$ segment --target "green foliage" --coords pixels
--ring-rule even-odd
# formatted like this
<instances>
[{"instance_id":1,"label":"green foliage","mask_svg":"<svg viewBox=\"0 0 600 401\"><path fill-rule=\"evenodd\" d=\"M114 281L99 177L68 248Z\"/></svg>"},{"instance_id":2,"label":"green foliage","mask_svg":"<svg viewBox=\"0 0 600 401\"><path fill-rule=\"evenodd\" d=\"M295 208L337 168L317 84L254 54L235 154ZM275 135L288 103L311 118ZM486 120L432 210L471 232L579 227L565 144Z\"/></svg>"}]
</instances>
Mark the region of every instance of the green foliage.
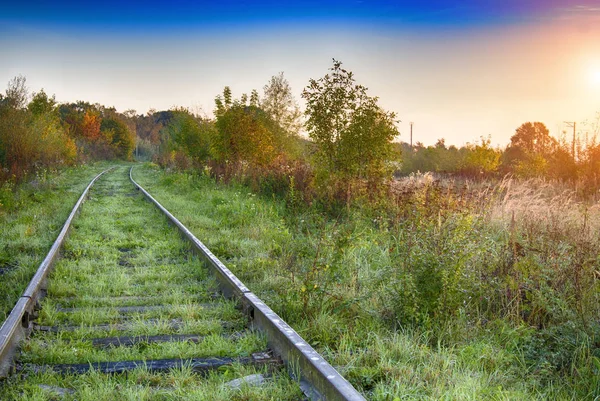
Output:
<instances>
[{"instance_id":1,"label":"green foliage","mask_svg":"<svg viewBox=\"0 0 600 401\"><path fill-rule=\"evenodd\" d=\"M100 126L100 130L102 134L108 141L116 157L125 160L130 160L135 146L135 138L133 134L122 120L115 116L108 116L103 118Z\"/></svg>"},{"instance_id":2,"label":"green foliage","mask_svg":"<svg viewBox=\"0 0 600 401\"><path fill-rule=\"evenodd\" d=\"M278 75L272 76L268 84L263 87L264 94L259 106L271 117L277 126L284 130L287 135L298 135L302 126L301 120L301 114L298 105L293 96L290 84L284 76L282 71ZM254 106L258 105L258 93L254 91L249 105Z\"/></svg>"},{"instance_id":3,"label":"green foliage","mask_svg":"<svg viewBox=\"0 0 600 401\"><path fill-rule=\"evenodd\" d=\"M490 147L491 139L487 139L481 138L481 142L473 144L466 144L467 153L465 159L465 163L464 170L471 173L478 174L476 173L487 174L497 171L500 163L501 152L497 149Z\"/></svg>"},{"instance_id":4,"label":"green foliage","mask_svg":"<svg viewBox=\"0 0 600 401\"><path fill-rule=\"evenodd\" d=\"M231 88L228 86L226 86L223 91L223 95L218 95L215 99L215 105L216 107L214 113L217 118L222 115L231 108L232 104L233 105Z\"/></svg>"},{"instance_id":5,"label":"green foliage","mask_svg":"<svg viewBox=\"0 0 600 401\"><path fill-rule=\"evenodd\" d=\"M55 112L55 108L57 103L54 95L50 97L42 90L34 95L31 101L27 106L27 108L33 115L37 116L45 114L49 114Z\"/></svg>"},{"instance_id":6,"label":"green foliage","mask_svg":"<svg viewBox=\"0 0 600 401\"><path fill-rule=\"evenodd\" d=\"M518 176L525 177L530 177L543 176L547 174L550 161L554 152L559 148L558 143L554 138L549 135L549 131L543 123L539 122L527 122L517 128L505 153L503 163L513 170Z\"/></svg>"},{"instance_id":7,"label":"green foliage","mask_svg":"<svg viewBox=\"0 0 600 401\"><path fill-rule=\"evenodd\" d=\"M39 168L29 181L23 181L17 184L10 182L0 184L0 319L4 320L25 288L35 271L46 255L56 237L58 230L63 224L82 191L90 180L107 166L100 165L80 167L70 167L58 174Z\"/></svg>"},{"instance_id":8,"label":"green foliage","mask_svg":"<svg viewBox=\"0 0 600 401\"><path fill-rule=\"evenodd\" d=\"M236 105L217 119L216 126L219 133L215 141L214 147L217 160L237 162L245 161L254 165L265 166L274 160L277 154L275 135L269 128L268 118L259 108Z\"/></svg>"},{"instance_id":9,"label":"green foliage","mask_svg":"<svg viewBox=\"0 0 600 401\"><path fill-rule=\"evenodd\" d=\"M2 105L9 108L18 109L24 109L27 104L29 96L29 90L26 85L26 78L22 74L10 80L7 87L5 96L2 99Z\"/></svg>"},{"instance_id":10,"label":"green foliage","mask_svg":"<svg viewBox=\"0 0 600 401\"><path fill-rule=\"evenodd\" d=\"M444 140L440 138L435 145L426 147L422 143L418 143L412 147L406 143L402 143L397 145L401 150L403 157L400 165L399 172L406 175L418 172L458 172L464 163L465 152L465 148L458 149L454 146L447 147Z\"/></svg>"},{"instance_id":11,"label":"green foliage","mask_svg":"<svg viewBox=\"0 0 600 401\"><path fill-rule=\"evenodd\" d=\"M600 367L597 342L598 287L595 281L598 213L583 219L560 215L578 206L568 205L563 210L520 213L518 207L534 207L540 194L531 183L528 187L536 191L515 205L513 192L523 190L505 183L489 189L482 184L441 182L415 177L395 183L402 186L390 205L355 204L334 218L322 213L317 205L296 204L296 180L290 181L290 199L281 203L271 196L261 197L247 192L247 187L219 185L204 175L167 174L149 169L139 170L141 182L151 183L158 199L190 221L191 230L211 248L246 284L331 361L356 386L374 399L388 400L405 397L443 399L594 399L600 392L597 379ZM581 230L584 220L587 228L593 222L594 231ZM510 210L518 210L512 225Z\"/></svg>"},{"instance_id":12,"label":"green foliage","mask_svg":"<svg viewBox=\"0 0 600 401\"><path fill-rule=\"evenodd\" d=\"M168 132L176 147L183 150L190 157L198 161L206 161L210 155L210 143L215 132L214 125L206 121L200 121L188 112L182 111L177 111L173 119L167 128Z\"/></svg>"},{"instance_id":13,"label":"green foliage","mask_svg":"<svg viewBox=\"0 0 600 401\"><path fill-rule=\"evenodd\" d=\"M18 180L30 174L34 173L37 169L50 168L73 163L76 157L76 148L74 142L66 135L59 122L55 107L54 97L50 98L42 91L36 94L28 105L24 104L29 96L24 77L18 77L11 81L5 96L0 104L0 165L3 169L0 173L0 181L10 179Z\"/></svg>"},{"instance_id":14,"label":"green foliage","mask_svg":"<svg viewBox=\"0 0 600 401\"><path fill-rule=\"evenodd\" d=\"M556 147L557 141L549 135L549 131L543 123L539 122L527 122L518 127L515 133L511 138L511 147L519 148L521 150L526 154L538 154L547 155Z\"/></svg>"},{"instance_id":15,"label":"green foliage","mask_svg":"<svg viewBox=\"0 0 600 401\"><path fill-rule=\"evenodd\" d=\"M394 124L395 114L381 109L377 103L378 98L368 96L365 86L356 84L352 73L342 68L341 62L334 60L330 73L317 80L311 79L309 84L304 90L302 95L306 102L307 129L310 137L317 147L317 175L323 178L336 177L342 180L365 179L378 183L385 179L389 170L387 162L393 157L391 141L398 133Z\"/></svg>"},{"instance_id":16,"label":"green foliage","mask_svg":"<svg viewBox=\"0 0 600 401\"><path fill-rule=\"evenodd\" d=\"M226 86L222 101L220 96L215 99L217 119L215 125L217 130L212 143L212 152L215 159L222 163L226 162L237 164L244 162L248 163L252 166L258 166L265 167L271 164L275 158L284 152L286 134L278 124L263 110L255 106L249 106L241 100L232 102L230 88Z\"/></svg>"}]
</instances>

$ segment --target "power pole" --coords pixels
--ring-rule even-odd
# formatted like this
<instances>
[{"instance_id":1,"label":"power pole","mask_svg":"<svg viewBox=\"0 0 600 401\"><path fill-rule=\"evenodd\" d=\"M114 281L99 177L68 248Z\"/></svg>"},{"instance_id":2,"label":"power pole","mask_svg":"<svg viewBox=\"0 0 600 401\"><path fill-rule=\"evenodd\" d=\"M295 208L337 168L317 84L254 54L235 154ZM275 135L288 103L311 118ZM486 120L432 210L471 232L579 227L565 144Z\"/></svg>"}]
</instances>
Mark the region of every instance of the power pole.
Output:
<instances>
[{"instance_id":1,"label":"power pole","mask_svg":"<svg viewBox=\"0 0 600 401\"><path fill-rule=\"evenodd\" d=\"M575 160L575 150L576 132L576 122L564 122L567 126L568 127L572 127L573 129L572 151L572 155L574 160Z\"/></svg>"},{"instance_id":2,"label":"power pole","mask_svg":"<svg viewBox=\"0 0 600 401\"><path fill-rule=\"evenodd\" d=\"M410 146L412 151L413 145L413 124L415 123L411 122L410 123Z\"/></svg>"}]
</instances>

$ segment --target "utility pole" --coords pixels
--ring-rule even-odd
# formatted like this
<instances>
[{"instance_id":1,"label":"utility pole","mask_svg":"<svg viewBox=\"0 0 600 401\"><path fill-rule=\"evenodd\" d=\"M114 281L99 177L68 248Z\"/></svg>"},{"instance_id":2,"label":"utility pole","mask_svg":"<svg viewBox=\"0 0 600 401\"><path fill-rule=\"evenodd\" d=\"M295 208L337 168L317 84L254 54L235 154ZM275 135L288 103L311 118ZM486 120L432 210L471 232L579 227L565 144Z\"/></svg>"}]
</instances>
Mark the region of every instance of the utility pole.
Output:
<instances>
[{"instance_id":1,"label":"utility pole","mask_svg":"<svg viewBox=\"0 0 600 401\"><path fill-rule=\"evenodd\" d=\"M415 123L411 122L410 123L410 146L412 151L413 145L413 124Z\"/></svg>"},{"instance_id":2,"label":"utility pole","mask_svg":"<svg viewBox=\"0 0 600 401\"><path fill-rule=\"evenodd\" d=\"M572 152L572 154L574 161L575 159L575 150L576 132L576 122L572 121L574 122L564 122L567 126L568 127L572 127L573 129Z\"/></svg>"}]
</instances>

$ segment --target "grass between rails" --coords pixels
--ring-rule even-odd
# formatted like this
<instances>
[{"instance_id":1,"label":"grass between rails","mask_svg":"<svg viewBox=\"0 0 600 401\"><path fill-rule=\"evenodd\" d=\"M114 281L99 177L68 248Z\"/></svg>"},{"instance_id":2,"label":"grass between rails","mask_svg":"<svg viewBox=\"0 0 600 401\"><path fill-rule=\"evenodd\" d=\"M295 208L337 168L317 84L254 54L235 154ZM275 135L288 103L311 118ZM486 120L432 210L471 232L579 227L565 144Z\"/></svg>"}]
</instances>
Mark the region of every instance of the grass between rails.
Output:
<instances>
[{"instance_id":1,"label":"grass between rails","mask_svg":"<svg viewBox=\"0 0 600 401\"><path fill-rule=\"evenodd\" d=\"M35 180L19 185L16 189L6 184L0 188L0 319L4 321L47 253L80 195L93 177L111 165L103 163L72 168L67 168L58 173L39 173Z\"/></svg>"},{"instance_id":2,"label":"grass between rails","mask_svg":"<svg viewBox=\"0 0 600 401\"><path fill-rule=\"evenodd\" d=\"M165 401L176 400L209 401L290 400L300 399L299 393L290 392L290 388L298 385L286 375L275 375L260 386L243 385L240 389L232 389L224 386L223 382L250 375L264 372L256 368L235 364L201 378L189 368L173 370L168 374L155 374L139 368L126 375L105 375L94 372L79 376L45 373L30 377L17 388L5 394L8 399L16 399L25 401L62 399L67 401L78 400L110 401L119 400L150 400ZM59 395L54 388L63 389L77 388L78 392ZM52 387L40 387L40 385Z\"/></svg>"},{"instance_id":3,"label":"grass between rails","mask_svg":"<svg viewBox=\"0 0 600 401\"><path fill-rule=\"evenodd\" d=\"M561 219L560 211L580 207L557 196L543 211L537 201L535 217L529 217L531 193L518 203L518 189L482 190L472 200L471 191L460 196L426 182L408 191L407 202L397 206L398 213L391 215L386 207L354 208L337 217L328 217L314 208L287 207L284 202L254 195L242 186L223 186L202 175L166 173L148 165L134 169L134 177L187 226L253 290L298 331L371 400L418 399L596 399L600 394L600 356L598 343L598 283L593 276L598 267L598 233L591 229L594 209L586 209L585 236L580 234L584 219Z\"/></svg>"},{"instance_id":4,"label":"grass between rails","mask_svg":"<svg viewBox=\"0 0 600 401\"><path fill-rule=\"evenodd\" d=\"M10 378L0 386L0 399L56 399L53 390L39 385L54 386L70 390L64 399L90 400L115 399L143 399L156 400L185 398L202 400L231 399L298 400L301 396L298 384L279 371L271 372L266 368L250 368L237 365L220 368L218 373L202 377L186 369L175 369L163 375L149 373L141 367L132 373L112 376L90 372L77 377L39 372L30 365L180 358L229 357L247 357L266 348L266 340L257 334L246 330L247 321L234 302L215 296L216 283L177 232L156 209L135 190L128 179L128 168L120 167L115 171L102 177L92 189L90 196L76 220L61 257L49 279L48 296L44 299L38 323L43 326L72 327L72 329L58 332L39 332L23 343L19 362L24 368L23 372ZM190 334L205 336L197 342L179 341L164 343L148 343L143 341L131 347L115 346L100 349L93 346L90 339L117 336L141 335ZM263 387L244 386L240 391L224 385L224 381L255 373L268 373L272 376ZM122 312L116 308L130 304L153 307L168 305L164 308ZM64 311L64 307L76 307L81 309Z\"/></svg>"}]
</instances>

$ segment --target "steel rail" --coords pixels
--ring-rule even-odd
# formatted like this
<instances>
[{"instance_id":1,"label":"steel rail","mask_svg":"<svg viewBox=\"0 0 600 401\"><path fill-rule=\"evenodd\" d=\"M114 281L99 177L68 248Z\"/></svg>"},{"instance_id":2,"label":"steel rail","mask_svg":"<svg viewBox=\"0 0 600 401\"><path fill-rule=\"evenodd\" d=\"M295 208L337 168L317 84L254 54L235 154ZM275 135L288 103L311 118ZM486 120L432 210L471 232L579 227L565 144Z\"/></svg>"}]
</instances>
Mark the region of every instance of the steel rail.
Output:
<instances>
[{"instance_id":1,"label":"steel rail","mask_svg":"<svg viewBox=\"0 0 600 401\"><path fill-rule=\"evenodd\" d=\"M243 284L200 240L173 215L132 178L133 166L129 173L131 181L139 191L160 210L164 213L167 217L193 245L193 249L201 256L209 267L216 275L221 289L226 296L239 298L249 316L253 327L266 335L269 347L281 358L293 377L297 375L295 369L299 370L300 377L296 377L304 384L308 384L310 388L304 390L311 400L330 400L365 401L364 397L292 328Z\"/></svg>"},{"instance_id":2,"label":"steel rail","mask_svg":"<svg viewBox=\"0 0 600 401\"><path fill-rule=\"evenodd\" d=\"M115 167L112 167L95 176L85 189L79 198L47 255L38 268L28 286L19 299L9 315L0 328L0 378L8 377L13 367L13 361L19 342L31 332L32 324L39 306L39 300L45 296L47 278L59 253L60 248L67 236L72 222L78 213L91 188L97 179Z\"/></svg>"}]
</instances>

